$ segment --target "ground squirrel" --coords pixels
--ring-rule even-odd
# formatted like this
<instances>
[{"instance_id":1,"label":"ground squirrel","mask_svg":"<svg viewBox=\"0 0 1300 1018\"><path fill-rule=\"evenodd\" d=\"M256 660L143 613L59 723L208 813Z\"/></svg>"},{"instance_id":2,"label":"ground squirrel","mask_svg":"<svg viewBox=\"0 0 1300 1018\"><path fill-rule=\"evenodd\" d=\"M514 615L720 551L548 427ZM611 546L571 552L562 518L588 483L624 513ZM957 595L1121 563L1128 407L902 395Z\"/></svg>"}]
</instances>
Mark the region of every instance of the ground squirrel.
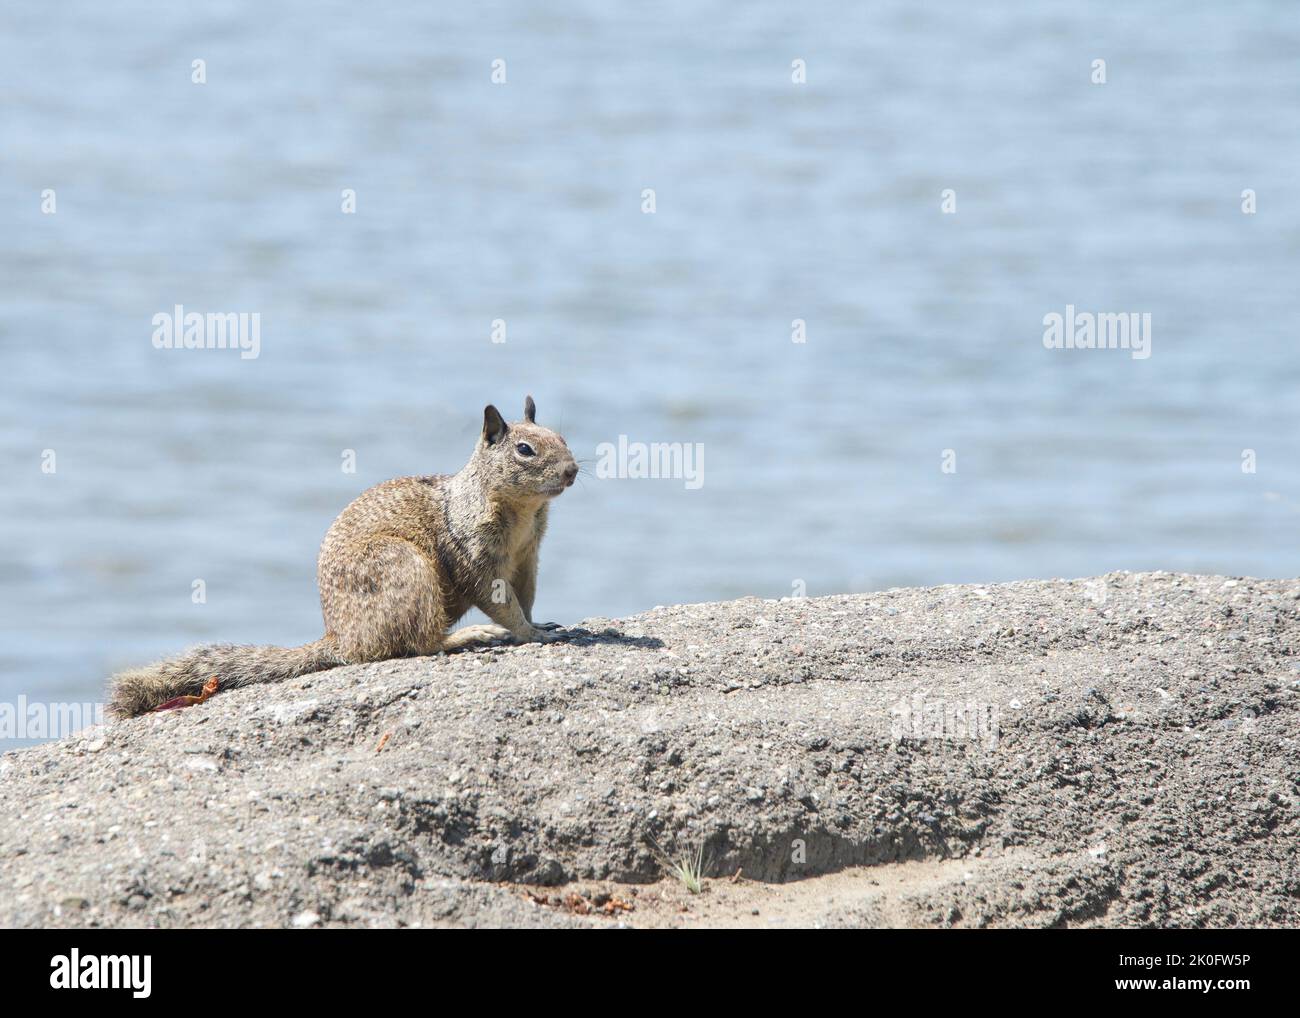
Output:
<instances>
[{"instance_id":1,"label":"ground squirrel","mask_svg":"<svg viewBox=\"0 0 1300 1018\"><path fill-rule=\"evenodd\" d=\"M502 639L523 642L553 640L557 624L532 622L539 546L547 524L548 501L573 484L579 469L562 436L535 423L535 403L526 398L523 421L508 424L494 406L485 407L482 433L466 466L454 475L401 477L368 489L342 511L326 533L318 559L318 581L325 631L322 638L297 648L222 644L199 647L181 656L118 674L111 682L109 712L118 717L134 717L179 696L196 696L214 675L218 689L281 680L345 664L449 651ZM495 624L467 626L449 634L449 629L471 606L482 610Z\"/></svg>"}]
</instances>

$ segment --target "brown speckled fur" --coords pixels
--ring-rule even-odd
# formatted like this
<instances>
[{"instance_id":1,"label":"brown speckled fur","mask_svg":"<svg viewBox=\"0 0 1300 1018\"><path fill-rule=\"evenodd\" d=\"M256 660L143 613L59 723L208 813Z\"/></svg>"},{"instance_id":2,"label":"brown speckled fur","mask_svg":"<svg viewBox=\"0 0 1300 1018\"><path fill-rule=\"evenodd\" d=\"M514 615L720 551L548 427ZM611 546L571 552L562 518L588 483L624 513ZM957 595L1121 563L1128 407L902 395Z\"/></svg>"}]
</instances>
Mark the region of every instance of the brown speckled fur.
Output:
<instances>
[{"instance_id":1,"label":"brown speckled fur","mask_svg":"<svg viewBox=\"0 0 1300 1018\"><path fill-rule=\"evenodd\" d=\"M109 712L118 717L136 716L182 694L198 694L207 678L217 675L219 689L291 678L340 665L449 651L492 640L543 641L555 625L532 623L539 546L546 528L548 501L573 483L578 468L562 436L535 423L532 397L526 399L524 420L507 425L494 406L485 408L483 430L469 462L458 474L395 478L368 489L343 510L326 533L318 560L318 580L325 630L323 638L295 649L222 644L200 647L178 657L118 674L111 682ZM495 624L448 629L472 606L484 611ZM520 453L520 442L532 448L534 456Z\"/></svg>"}]
</instances>

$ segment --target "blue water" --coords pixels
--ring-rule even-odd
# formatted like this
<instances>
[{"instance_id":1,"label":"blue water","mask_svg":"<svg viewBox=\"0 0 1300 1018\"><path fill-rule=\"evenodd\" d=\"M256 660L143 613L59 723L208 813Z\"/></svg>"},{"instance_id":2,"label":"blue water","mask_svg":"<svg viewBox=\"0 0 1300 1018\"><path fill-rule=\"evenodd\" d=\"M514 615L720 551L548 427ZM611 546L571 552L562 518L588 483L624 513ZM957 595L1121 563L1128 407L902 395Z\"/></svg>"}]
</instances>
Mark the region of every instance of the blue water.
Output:
<instances>
[{"instance_id":1,"label":"blue water","mask_svg":"<svg viewBox=\"0 0 1300 1018\"><path fill-rule=\"evenodd\" d=\"M599 442L702 442L705 483L587 477L555 504L543 558L537 614L565 622L675 602L842 591L1156 568L1270 576L1300 575L1300 373L1297 268L1300 263L1300 9L1290 2L1093 4L713 3L536 5L6 2L0 9L0 534L0 698L94 699L110 671L204 640L298 643L320 634L313 563L330 519L361 489L392 475L454 471L467 458L488 401L517 418L526 392L592 468ZM151 317L179 303L192 310L260 313L261 355L154 349ZM1152 314L1152 354L1043 348L1043 315L1078 309ZM207 84L191 83L192 60L206 60ZM806 60L807 84L791 83L792 60ZM939 211L943 189L956 191L957 214ZM356 214L340 212L343 188L356 191ZM1096 58L1107 61L1107 84L1089 81ZM807 321L807 343L791 342L792 320ZM1257 192L1257 214L1240 211L1245 188ZM493 319L507 322L506 343L490 342ZM490 80L495 59L506 60L506 85Z\"/></svg>"}]
</instances>

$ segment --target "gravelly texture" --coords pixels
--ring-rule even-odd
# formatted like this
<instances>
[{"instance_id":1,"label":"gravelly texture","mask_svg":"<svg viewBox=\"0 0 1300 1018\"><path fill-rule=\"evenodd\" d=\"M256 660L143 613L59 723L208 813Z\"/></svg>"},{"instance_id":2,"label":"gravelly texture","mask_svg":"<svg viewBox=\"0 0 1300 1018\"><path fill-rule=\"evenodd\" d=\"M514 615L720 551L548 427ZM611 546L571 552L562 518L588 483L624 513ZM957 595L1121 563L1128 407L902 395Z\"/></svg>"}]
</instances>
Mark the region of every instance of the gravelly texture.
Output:
<instances>
[{"instance_id":1,"label":"gravelly texture","mask_svg":"<svg viewBox=\"0 0 1300 1018\"><path fill-rule=\"evenodd\" d=\"M534 904L512 884L659 880L655 843L670 856L702 844L713 873L773 882L908 860L978 860L965 879L918 886L887 904L859 909L833 900L800 920L809 924L1207 926L1300 925L1300 731L1300 582L1124 572L1088 580L897 590L871 595L675 606L620 620L588 620L564 642L349 667L286 683L222 693L204 705L89 730L81 736L0 756L0 923L8 926L363 925L605 925L613 921Z\"/></svg>"}]
</instances>

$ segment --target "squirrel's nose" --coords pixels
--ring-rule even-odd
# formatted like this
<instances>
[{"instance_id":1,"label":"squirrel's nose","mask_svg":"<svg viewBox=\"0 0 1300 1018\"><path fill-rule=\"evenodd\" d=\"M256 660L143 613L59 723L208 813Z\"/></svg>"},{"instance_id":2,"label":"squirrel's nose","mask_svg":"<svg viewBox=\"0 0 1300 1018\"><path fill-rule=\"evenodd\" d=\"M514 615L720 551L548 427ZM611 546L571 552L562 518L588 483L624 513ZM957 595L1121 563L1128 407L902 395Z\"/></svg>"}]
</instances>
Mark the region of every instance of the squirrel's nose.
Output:
<instances>
[{"instance_id":1,"label":"squirrel's nose","mask_svg":"<svg viewBox=\"0 0 1300 1018\"><path fill-rule=\"evenodd\" d=\"M576 463L572 463L565 468L563 475L566 487L572 485L578 473L578 467Z\"/></svg>"}]
</instances>

